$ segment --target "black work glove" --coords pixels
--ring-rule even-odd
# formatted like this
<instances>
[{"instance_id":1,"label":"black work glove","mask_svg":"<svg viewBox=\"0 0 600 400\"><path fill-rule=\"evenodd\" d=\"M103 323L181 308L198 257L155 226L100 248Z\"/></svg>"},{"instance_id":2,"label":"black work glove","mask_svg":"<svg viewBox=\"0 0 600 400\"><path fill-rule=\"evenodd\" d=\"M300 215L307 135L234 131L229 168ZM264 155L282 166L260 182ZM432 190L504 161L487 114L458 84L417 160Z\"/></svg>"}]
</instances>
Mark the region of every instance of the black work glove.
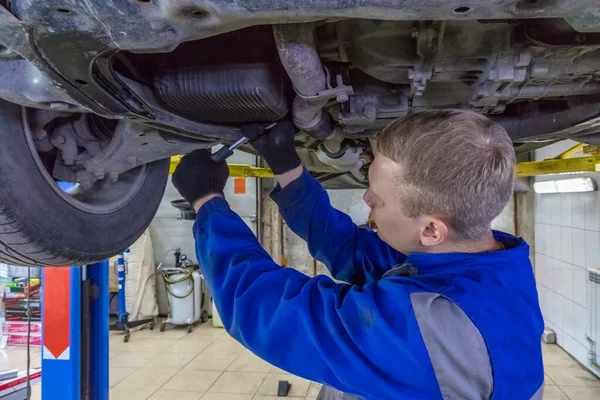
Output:
<instances>
[{"instance_id":1,"label":"black work glove","mask_svg":"<svg viewBox=\"0 0 600 400\"><path fill-rule=\"evenodd\" d=\"M264 124L248 124L241 127L242 134L250 139L250 143L260 156L264 158L271 169L277 175L290 171L301 165L301 162L299 158L294 145L295 129L294 125L288 120L284 120L277 123L274 127L266 132Z\"/></svg>"},{"instance_id":2,"label":"black work glove","mask_svg":"<svg viewBox=\"0 0 600 400\"><path fill-rule=\"evenodd\" d=\"M172 182L183 198L187 200L193 207L196 202L207 195L214 194L219 194L223 197L223 191L229 176L229 169L225 162L216 162L211 159L211 149L203 149L201 150L196 150L182 158L173 175Z\"/></svg>"}]
</instances>

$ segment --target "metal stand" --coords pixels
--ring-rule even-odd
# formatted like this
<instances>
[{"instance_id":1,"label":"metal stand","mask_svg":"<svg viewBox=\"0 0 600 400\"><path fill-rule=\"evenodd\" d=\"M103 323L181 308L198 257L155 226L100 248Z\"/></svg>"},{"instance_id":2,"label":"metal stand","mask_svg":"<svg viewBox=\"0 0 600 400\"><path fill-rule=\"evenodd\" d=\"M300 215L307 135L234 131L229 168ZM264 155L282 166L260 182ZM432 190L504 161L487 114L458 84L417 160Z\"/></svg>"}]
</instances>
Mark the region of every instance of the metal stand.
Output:
<instances>
[{"instance_id":1,"label":"metal stand","mask_svg":"<svg viewBox=\"0 0 600 400\"><path fill-rule=\"evenodd\" d=\"M43 332L42 367L44 374L42 385L42 399L78 400L84 399L97 400L109 400L109 288L108 261L98 263L80 267L48 268L43 269L42 284L42 328Z\"/></svg>"},{"instance_id":2,"label":"metal stand","mask_svg":"<svg viewBox=\"0 0 600 400\"><path fill-rule=\"evenodd\" d=\"M125 284L127 271L123 253L119 253L118 258L118 320L109 327L110 331L120 331L124 332L124 342L127 343L130 338L130 329L138 326L149 325L150 330L154 329L155 324L153 318L134 321L129 321L129 315L126 310ZM129 253L129 249L124 252Z\"/></svg>"},{"instance_id":3,"label":"metal stand","mask_svg":"<svg viewBox=\"0 0 600 400\"><path fill-rule=\"evenodd\" d=\"M201 303L201 310L199 320L194 320L196 313L196 299L195 280L193 274L193 270L181 266L171 267L162 267L162 265L157 269L163 277L167 299L169 303L169 313L167 318L162 320L159 327L160 332L164 332L168 323L176 325L187 325L187 332L189 333L193 332L194 324L198 322L205 323L208 319L208 313L206 310L202 309L203 303ZM192 316L187 324L177 323L173 320L172 309L172 304L168 297L173 295L169 291L169 285L174 283L169 281L168 274L174 274L185 275L189 272L189 278L184 278L184 280L191 280L191 290L188 296L192 296ZM201 294L200 292L201 299L204 299L204 294L201 287Z\"/></svg>"},{"instance_id":4,"label":"metal stand","mask_svg":"<svg viewBox=\"0 0 600 400\"><path fill-rule=\"evenodd\" d=\"M166 297L169 304L169 313L167 318L160 323L160 331L164 333L167 323L178 325L187 325L187 333L193 332L194 324L199 321L204 324L208 319L208 313L204 308L204 303L205 295L204 290L203 277L200 275L200 291L199 295L201 296L200 313L199 319L195 321L196 311L196 295L194 273L194 269L192 264L189 260L186 255L181 253L180 248L176 248L174 253L175 259L175 267L164 267L161 263L156 271L162 276L164 283ZM186 323L178 322L173 320L173 311L171 301L171 297L181 299L192 295L192 316ZM191 280L191 291L182 297L175 294L170 290L170 286L187 280ZM173 275L179 275L180 278L173 280L169 277Z\"/></svg>"}]
</instances>

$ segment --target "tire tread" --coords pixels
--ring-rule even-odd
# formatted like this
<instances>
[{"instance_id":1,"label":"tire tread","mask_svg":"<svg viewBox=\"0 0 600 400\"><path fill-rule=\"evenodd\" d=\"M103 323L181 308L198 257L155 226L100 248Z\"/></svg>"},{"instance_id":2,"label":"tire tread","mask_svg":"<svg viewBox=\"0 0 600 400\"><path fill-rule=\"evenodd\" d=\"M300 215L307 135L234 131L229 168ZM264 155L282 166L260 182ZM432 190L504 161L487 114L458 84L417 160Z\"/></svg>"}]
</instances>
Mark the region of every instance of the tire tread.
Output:
<instances>
[{"instance_id":1,"label":"tire tread","mask_svg":"<svg viewBox=\"0 0 600 400\"><path fill-rule=\"evenodd\" d=\"M16 220L14 222L1 224L0 227L4 226L9 226L14 229L10 231L4 231L0 228L0 260L16 265L34 266L83 265L102 259L106 259L111 257L118 253L118 251L108 253L90 254L77 253L69 250L57 251L51 248L52 246L40 238L31 230ZM0 221L10 213L6 204L0 208ZM43 247L39 243L47 243Z\"/></svg>"},{"instance_id":2,"label":"tire tread","mask_svg":"<svg viewBox=\"0 0 600 400\"><path fill-rule=\"evenodd\" d=\"M168 179L169 159L152 162L148 167L148 172L139 192L127 205L118 210L99 217L93 214L92 219L76 206L60 200L41 174L32 155L22 123L23 108L0 99L0 263L25 266L71 266L84 265L109 258L126 248L138 238L151 222L159 206ZM115 220L135 218L137 223L129 229L122 229L118 235L110 235L114 230ZM80 221L85 222L85 229L73 227Z\"/></svg>"}]
</instances>

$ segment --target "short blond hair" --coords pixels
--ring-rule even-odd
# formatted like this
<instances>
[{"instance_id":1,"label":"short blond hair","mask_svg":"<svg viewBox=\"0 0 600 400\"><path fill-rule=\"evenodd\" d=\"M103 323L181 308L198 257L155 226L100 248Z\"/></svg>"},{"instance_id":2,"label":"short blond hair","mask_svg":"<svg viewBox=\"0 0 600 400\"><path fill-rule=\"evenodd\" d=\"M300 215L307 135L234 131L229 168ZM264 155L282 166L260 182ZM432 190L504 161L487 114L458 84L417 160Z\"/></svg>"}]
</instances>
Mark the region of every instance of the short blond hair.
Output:
<instances>
[{"instance_id":1,"label":"short blond hair","mask_svg":"<svg viewBox=\"0 0 600 400\"><path fill-rule=\"evenodd\" d=\"M403 205L410 216L434 215L447 218L460 239L475 240L489 232L491 222L502 210L510 199L513 189L513 178L516 158L512 142L505 129L487 117L472 111L462 110L436 110L412 114L393 122L382 131L378 138L378 151L399 164L402 170L395 183Z\"/></svg>"}]
</instances>

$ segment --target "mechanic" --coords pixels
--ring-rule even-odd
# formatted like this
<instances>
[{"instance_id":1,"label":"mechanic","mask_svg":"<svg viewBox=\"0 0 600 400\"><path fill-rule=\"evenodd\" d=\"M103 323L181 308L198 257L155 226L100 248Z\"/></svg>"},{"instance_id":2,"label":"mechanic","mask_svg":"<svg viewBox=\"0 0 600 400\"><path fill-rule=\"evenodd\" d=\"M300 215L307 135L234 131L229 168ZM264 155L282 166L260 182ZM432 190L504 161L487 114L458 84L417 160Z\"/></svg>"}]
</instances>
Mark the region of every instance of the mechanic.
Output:
<instances>
[{"instance_id":1,"label":"mechanic","mask_svg":"<svg viewBox=\"0 0 600 400\"><path fill-rule=\"evenodd\" d=\"M268 133L260 136L260 124L243 128L244 134L253 139L252 145L273 170L279 184L271 194L290 229L307 241L312 256L325 263L338 283L326 276L309 277L291 268L282 268L273 261L244 222L229 207L222 193L229 173L226 164L212 162L209 150L196 151L184 157L174 174L172 182L198 213L194 229L197 255L222 320L229 334L264 360L291 373L324 384L318 399L542 399L544 376L541 349L542 321L528 246L522 239L490 229L491 223L512 197L515 156L507 131L489 119L472 111L445 110L414 114L394 122L379 134L375 159L369 169L369 187L364 196L377 226L377 232L357 227L348 216L332 207L327 193L302 165L294 147L295 127L289 122L281 122Z\"/></svg>"}]
</instances>

